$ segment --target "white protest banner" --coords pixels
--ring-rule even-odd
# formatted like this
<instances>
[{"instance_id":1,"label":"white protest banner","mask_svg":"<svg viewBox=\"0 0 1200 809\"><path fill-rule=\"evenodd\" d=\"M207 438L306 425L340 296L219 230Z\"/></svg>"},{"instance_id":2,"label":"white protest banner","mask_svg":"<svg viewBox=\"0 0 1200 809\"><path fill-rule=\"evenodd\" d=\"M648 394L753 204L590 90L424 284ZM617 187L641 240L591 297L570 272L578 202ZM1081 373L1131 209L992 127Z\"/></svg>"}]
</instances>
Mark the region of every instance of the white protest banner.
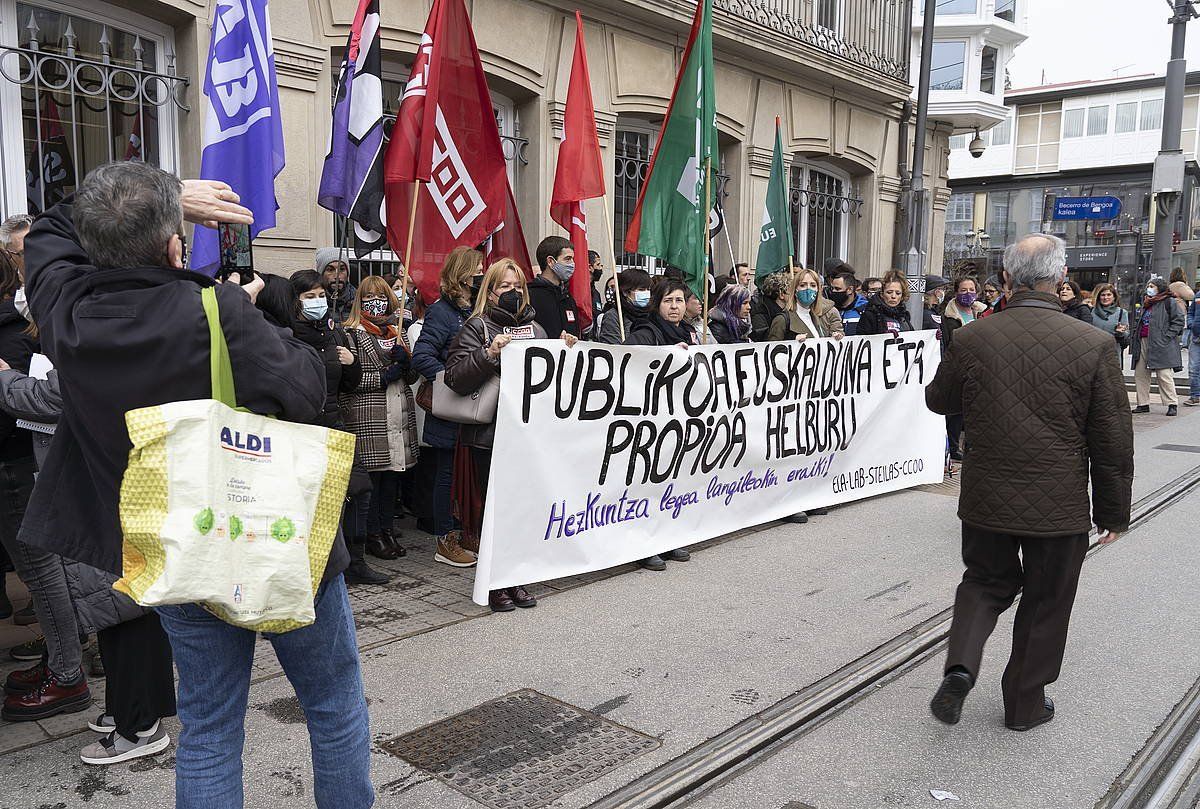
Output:
<instances>
[{"instance_id":1,"label":"white protest banner","mask_svg":"<svg viewBox=\"0 0 1200 809\"><path fill-rule=\"evenodd\" d=\"M569 576L629 562L809 509L837 504L944 479L945 421L924 406L924 389L936 371L941 352L934 331L899 335L683 348L623 347L581 342L569 349L560 341L519 341L504 348L498 414L473 600L485 605L489 590Z\"/></svg>"}]
</instances>

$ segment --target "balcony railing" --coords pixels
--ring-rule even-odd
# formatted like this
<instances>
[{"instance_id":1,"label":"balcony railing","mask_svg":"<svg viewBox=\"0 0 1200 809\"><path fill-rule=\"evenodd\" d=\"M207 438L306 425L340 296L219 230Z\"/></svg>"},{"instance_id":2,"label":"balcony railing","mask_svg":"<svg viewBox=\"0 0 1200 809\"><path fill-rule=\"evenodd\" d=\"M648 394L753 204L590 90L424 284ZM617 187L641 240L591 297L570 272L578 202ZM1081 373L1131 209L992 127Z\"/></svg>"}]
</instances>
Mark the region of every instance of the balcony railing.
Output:
<instances>
[{"instance_id":1,"label":"balcony railing","mask_svg":"<svg viewBox=\"0 0 1200 809\"><path fill-rule=\"evenodd\" d=\"M912 21L912 0L714 0L714 6L740 19L750 21L892 78L907 82L909 78L909 56Z\"/></svg>"}]
</instances>

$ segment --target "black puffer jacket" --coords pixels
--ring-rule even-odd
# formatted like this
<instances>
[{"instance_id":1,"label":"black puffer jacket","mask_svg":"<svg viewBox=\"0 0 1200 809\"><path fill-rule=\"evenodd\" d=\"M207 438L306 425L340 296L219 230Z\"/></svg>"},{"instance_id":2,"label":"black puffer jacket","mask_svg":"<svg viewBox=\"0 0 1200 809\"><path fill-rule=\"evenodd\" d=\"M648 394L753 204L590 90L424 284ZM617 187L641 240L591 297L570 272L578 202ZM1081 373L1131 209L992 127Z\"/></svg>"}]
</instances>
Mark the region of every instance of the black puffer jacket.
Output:
<instances>
[{"instance_id":1,"label":"black puffer jacket","mask_svg":"<svg viewBox=\"0 0 1200 809\"><path fill-rule=\"evenodd\" d=\"M612 345L621 345L624 341L621 334L621 318L623 317L626 338L632 331L633 327L647 318L649 313L646 308L635 306L627 300L622 300L621 317L617 313L616 304L606 306L599 319L599 328L593 335L593 341Z\"/></svg>"},{"instance_id":2,"label":"black puffer jacket","mask_svg":"<svg viewBox=\"0 0 1200 809\"><path fill-rule=\"evenodd\" d=\"M1085 323L1092 324L1093 320L1092 309L1078 299L1073 299L1063 310L1065 315L1066 314Z\"/></svg>"},{"instance_id":3,"label":"black puffer jacket","mask_svg":"<svg viewBox=\"0 0 1200 809\"><path fill-rule=\"evenodd\" d=\"M1111 531L1124 531L1129 526L1133 472L1133 432L1128 398L1110 334L1064 315L1056 297L1048 293L1022 292L1015 294L1006 309L959 331L947 347L935 377L925 390L928 408L943 415L963 414L967 439L958 514L963 523L994 532L1030 536L1060 536L1087 533L1093 523Z\"/></svg>"},{"instance_id":4,"label":"black puffer jacket","mask_svg":"<svg viewBox=\"0 0 1200 809\"><path fill-rule=\"evenodd\" d=\"M738 337L732 324L728 323L719 312L711 312L709 319L709 327L710 333L716 340L718 344L738 344L750 342L748 325L744 326L742 336Z\"/></svg>"},{"instance_id":5,"label":"black puffer jacket","mask_svg":"<svg viewBox=\"0 0 1200 809\"><path fill-rule=\"evenodd\" d=\"M860 318L856 333L857 336L867 335L888 334L894 332L904 332L913 330L911 317L904 303L896 307L888 306L879 295L874 295L869 301Z\"/></svg>"},{"instance_id":6,"label":"black puffer jacket","mask_svg":"<svg viewBox=\"0 0 1200 809\"><path fill-rule=\"evenodd\" d=\"M336 429L343 429L343 419L339 405L338 395L354 392L358 387L362 376L361 366L357 358L350 365L343 365L339 359L337 350L339 346L349 349L349 339L343 328L325 317L315 322L299 316L293 320L292 329L295 337L315 349L324 364L326 381L326 396L322 413L316 422L323 426Z\"/></svg>"},{"instance_id":7,"label":"black puffer jacket","mask_svg":"<svg viewBox=\"0 0 1200 809\"><path fill-rule=\"evenodd\" d=\"M564 332L576 336L580 335L580 320L575 301L569 290L569 281L558 285L540 275L529 281L528 288L531 305L535 312L536 320L548 335L557 338Z\"/></svg>"},{"instance_id":8,"label":"black puffer jacket","mask_svg":"<svg viewBox=\"0 0 1200 809\"><path fill-rule=\"evenodd\" d=\"M769 339L768 334L771 324L784 311L775 300L769 298L759 289L754 292L751 301L751 325L750 336L752 340L761 342Z\"/></svg>"},{"instance_id":9,"label":"black puffer jacket","mask_svg":"<svg viewBox=\"0 0 1200 809\"><path fill-rule=\"evenodd\" d=\"M661 317L657 312L652 312L649 316L630 331L626 340L625 345L673 346L681 343L691 345L699 345L699 337L693 328L684 321L674 325Z\"/></svg>"},{"instance_id":10,"label":"black puffer jacket","mask_svg":"<svg viewBox=\"0 0 1200 809\"><path fill-rule=\"evenodd\" d=\"M489 356L486 350L493 338L500 334L512 334L514 339L546 339L546 332L535 319L535 310L528 306L516 316L498 307L490 307L482 317L474 316L468 319L451 344L445 366L444 382L452 390L463 397L475 392L492 377L500 375L500 359ZM492 448L495 435L495 422L481 425L467 424L460 425L459 443L469 446L484 449Z\"/></svg>"}]
</instances>

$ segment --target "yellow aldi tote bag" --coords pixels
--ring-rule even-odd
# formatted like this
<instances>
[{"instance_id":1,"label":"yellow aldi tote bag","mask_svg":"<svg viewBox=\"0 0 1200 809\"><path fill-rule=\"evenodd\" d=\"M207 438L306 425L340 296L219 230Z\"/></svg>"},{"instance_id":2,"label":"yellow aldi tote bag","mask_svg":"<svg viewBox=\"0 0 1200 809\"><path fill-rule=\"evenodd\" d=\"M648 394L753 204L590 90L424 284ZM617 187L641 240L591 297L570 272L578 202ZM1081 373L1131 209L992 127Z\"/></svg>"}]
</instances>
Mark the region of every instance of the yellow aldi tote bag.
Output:
<instances>
[{"instance_id":1,"label":"yellow aldi tote bag","mask_svg":"<svg viewBox=\"0 0 1200 809\"><path fill-rule=\"evenodd\" d=\"M123 533L123 577L113 585L143 606L199 602L225 622L256 631L285 632L314 622L314 597L337 531L354 451L353 435L313 425L291 423L234 409L236 401L227 346L220 325L214 288L201 292L210 332L213 399L177 402L129 411L125 419L133 447L121 486L119 509Z\"/></svg>"}]
</instances>

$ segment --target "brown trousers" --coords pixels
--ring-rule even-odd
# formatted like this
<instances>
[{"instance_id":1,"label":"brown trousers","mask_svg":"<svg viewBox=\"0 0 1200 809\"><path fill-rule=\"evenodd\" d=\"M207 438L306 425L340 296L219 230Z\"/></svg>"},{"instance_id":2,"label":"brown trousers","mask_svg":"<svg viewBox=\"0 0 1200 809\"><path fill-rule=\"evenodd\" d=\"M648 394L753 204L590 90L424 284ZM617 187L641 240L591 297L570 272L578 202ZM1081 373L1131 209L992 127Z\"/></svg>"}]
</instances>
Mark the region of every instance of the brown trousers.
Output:
<instances>
[{"instance_id":1,"label":"brown trousers","mask_svg":"<svg viewBox=\"0 0 1200 809\"><path fill-rule=\"evenodd\" d=\"M1022 595L1014 623L1012 652L1002 680L1006 724L1027 724L1044 714L1045 686L1058 680L1064 654L1069 622L1082 565L1089 543L1087 534L1052 537L1025 537L992 532L962 524L962 552L966 570L956 595L946 668L961 667L977 678L985 644L1002 612L1011 606L1019 591Z\"/></svg>"}]
</instances>

